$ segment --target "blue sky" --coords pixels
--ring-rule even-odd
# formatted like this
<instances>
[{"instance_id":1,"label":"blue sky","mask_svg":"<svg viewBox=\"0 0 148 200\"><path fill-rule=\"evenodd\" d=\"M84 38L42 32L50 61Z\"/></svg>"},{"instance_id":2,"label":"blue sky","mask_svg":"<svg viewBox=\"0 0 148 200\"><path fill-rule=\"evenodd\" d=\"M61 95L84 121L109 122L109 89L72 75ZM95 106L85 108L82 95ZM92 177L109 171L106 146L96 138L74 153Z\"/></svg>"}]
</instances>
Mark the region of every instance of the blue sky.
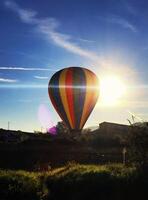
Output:
<instances>
[{"instance_id":1,"label":"blue sky","mask_svg":"<svg viewBox=\"0 0 148 200\"><path fill-rule=\"evenodd\" d=\"M147 114L148 103L147 93L148 83L147 77L148 73L148 11L148 2L143 0L139 1L133 0L77 0L73 1L67 0L46 0L42 1L38 0L18 0L14 1L8 0L1 0L0 5L0 101L0 127L7 128L7 122L11 121L11 129L36 130L42 126L38 118L39 107L43 105L50 111L53 123L56 123L59 119L49 100L47 90L48 81L55 71L64 67L71 66L85 66L92 70L100 77L110 73L115 74L122 78L127 86L127 93L122 100L122 104L110 107L96 107L88 121L86 126L94 126L103 121L110 121L122 123L127 123L127 118L131 117L127 111L129 110L147 121L148 113Z\"/></svg>"}]
</instances>

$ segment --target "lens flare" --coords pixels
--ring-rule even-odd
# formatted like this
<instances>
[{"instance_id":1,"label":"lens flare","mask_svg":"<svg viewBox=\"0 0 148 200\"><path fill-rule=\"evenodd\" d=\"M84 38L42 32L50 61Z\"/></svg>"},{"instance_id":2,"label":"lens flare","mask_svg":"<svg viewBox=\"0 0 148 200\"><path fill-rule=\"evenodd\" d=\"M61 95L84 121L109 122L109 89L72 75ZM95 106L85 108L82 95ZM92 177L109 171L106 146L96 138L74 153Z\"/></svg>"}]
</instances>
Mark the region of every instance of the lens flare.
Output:
<instances>
[{"instance_id":1,"label":"lens flare","mask_svg":"<svg viewBox=\"0 0 148 200\"><path fill-rule=\"evenodd\" d=\"M49 132L50 134L55 135L56 133L56 128L51 118L51 116L50 112L48 108L45 104L41 104L39 107L38 112L38 118L41 124L41 125L45 131Z\"/></svg>"},{"instance_id":2,"label":"lens flare","mask_svg":"<svg viewBox=\"0 0 148 200\"><path fill-rule=\"evenodd\" d=\"M56 135L57 134L57 130L55 126L54 126L50 128L49 127L48 132L52 135Z\"/></svg>"}]
</instances>

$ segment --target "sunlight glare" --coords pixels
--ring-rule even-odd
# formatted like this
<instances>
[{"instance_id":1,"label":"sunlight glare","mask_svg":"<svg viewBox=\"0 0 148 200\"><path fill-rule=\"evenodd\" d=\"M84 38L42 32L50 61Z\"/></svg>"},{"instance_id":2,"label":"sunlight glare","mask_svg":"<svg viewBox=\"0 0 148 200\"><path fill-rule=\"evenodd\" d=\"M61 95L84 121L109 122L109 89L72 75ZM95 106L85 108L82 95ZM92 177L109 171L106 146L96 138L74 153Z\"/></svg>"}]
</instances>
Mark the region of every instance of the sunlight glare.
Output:
<instances>
[{"instance_id":1,"label":"sunlight glare","mask_svg":"<svg viewBox=\"0 0 148 200\"><path fill-rule=\"evenodd\" d=\"M100 80L100 103L98 102L99 105L101 102L101 105L108 106L116 105L118 104L120 99L122 98L125 93L125 86L121 79L120 78L116 76L111 75L106 77L105 77Z\"/></svg>"}]
</instances>

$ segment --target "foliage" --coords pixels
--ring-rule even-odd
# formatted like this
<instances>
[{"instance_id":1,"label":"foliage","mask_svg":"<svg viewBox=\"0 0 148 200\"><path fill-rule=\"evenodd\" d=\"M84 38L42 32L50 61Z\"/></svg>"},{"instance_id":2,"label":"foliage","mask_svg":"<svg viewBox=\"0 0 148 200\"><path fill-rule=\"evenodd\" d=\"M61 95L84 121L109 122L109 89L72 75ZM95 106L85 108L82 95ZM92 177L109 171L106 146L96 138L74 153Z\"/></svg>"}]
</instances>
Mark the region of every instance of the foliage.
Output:
<instances>
[{"instance_id":1,"label":"foliage","mask_svg":"<svg viewBox=\"0 0 148 200\"><path fill-rule=\"evenodd\" d=\"M34 134L43 134L41 131L35 130L34 129Z\"/></svg>"},{"instance_id":2,"label":"foliage","mask_svg":"<svg viewBox=\"0 0 148 200\"><path fill-rule=\"evenodd\" d=\"M136 166L142 168L140 169L144 169L148 167L148 124L144 122L142 123L140 123L132 124L130 128L128 140L129 150L129 155L130 161L134 163Z\"/></svg>"},{"instance_id":3,"label":"foliage","mask_svg":"<svg viewBox=\"0 0 148 200\"><path fill-rule=\"evenodd\" d=\"M63 121L59 122L58 122L56 126L57 134L61 135L65 135L65 134L69 133L69 129L67 127L64 123Z\"/></svg>"},{"instance_id":4,"label":"foliage","mask_svg":"<svg viewBox=\"0 0 148 200\"><path fill-rule=\"evenodd\" d=\"M22 171L2 171L1 169L0 174L0 195L1 199L13 199L17 200L21 199L22 200L26 200L39 199L38 192L40 192L40 190L41 186L39 181L38 180L37 176L33 173L26 172Z\"/></svg>"},{"instance_id":5,"label":"foliage","mask_svg":"<svg viewBox=\"0 0 148 200\"><path fill-rule=\"evenodd\" d=\"M91 200L89 199L96 200L107 200L140 199L144 199L144 195L148 195L147 187L148 181L148 174L141 174L137 172L135 168L131 167L126 167L122 165L117 165L117 164L97 166L95 165L81 165L74 162L70 162L66 166L52 170L42 173L37 173L21 171L6 171L0 170L0 195L1 199L6 200L10 199L33 200L57 200L61 199L70 200L68 199L75 200Z\"/></svg>"},{"instance_id":6,"label":"foliage","mask_svg":"<svg viewBox=\"0 0 148 200\"><path fill-rule=\"evenodd\" d=\"M86 128L81 130L83 131L80 133L85 134L91 134L91 129L90 128Z\"/></svg>"},{"instance_id":7,"label":"foliage","mask_svg":"<svg viewBox=\"0 0 148 200\"><path fill-rule=\"evenodd\" d=\"M80 163L90 164L114 162L121 162L122 160L121 145L119 141L115 138L109 137L104 134L100 134L100 132L92 132L85 134L80 134L76 137L72 137L71 134L65 133L65 136L61 131L61 134L58 134L53 137L49 134L45 134L23 133L17 135L25 138L18 143L14 141L8 143L0 141L0 158L1 156L0 164L0 168L7 169L11 169L34 170L36 167L36 162L42 164L51 162L51 167L57 167L62 166L69 161L74 160ZM7 132L8 131L3 131L3 135L7 135ZM8 133L12 133L10 130Z\"/></svg>"}]
</instances>

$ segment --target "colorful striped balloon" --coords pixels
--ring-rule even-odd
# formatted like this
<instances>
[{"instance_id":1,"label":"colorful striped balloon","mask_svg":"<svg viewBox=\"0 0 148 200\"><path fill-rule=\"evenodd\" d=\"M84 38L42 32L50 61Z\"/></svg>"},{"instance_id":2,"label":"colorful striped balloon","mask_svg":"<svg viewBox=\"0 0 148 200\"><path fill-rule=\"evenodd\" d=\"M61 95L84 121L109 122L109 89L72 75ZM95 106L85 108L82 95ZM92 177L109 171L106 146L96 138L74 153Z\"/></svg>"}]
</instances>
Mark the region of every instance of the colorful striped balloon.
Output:
<instances>
[{"instance_id":1,"label":"colorful striped balloon","mask_svg":"<svg viewBox=\"0 0 148 200\"><path fill-rule=\"evenodd\" d=\"M97 76L91 71L85 68L77 67L68 67L70 68L65 68L55 73L51 78L49 82L48 89L49 96L54 107L61 118L66 124L69 128L71 130L81 130L85 124L97 101L99 94L99 82Z\"/></svg>"}]
</instances>

